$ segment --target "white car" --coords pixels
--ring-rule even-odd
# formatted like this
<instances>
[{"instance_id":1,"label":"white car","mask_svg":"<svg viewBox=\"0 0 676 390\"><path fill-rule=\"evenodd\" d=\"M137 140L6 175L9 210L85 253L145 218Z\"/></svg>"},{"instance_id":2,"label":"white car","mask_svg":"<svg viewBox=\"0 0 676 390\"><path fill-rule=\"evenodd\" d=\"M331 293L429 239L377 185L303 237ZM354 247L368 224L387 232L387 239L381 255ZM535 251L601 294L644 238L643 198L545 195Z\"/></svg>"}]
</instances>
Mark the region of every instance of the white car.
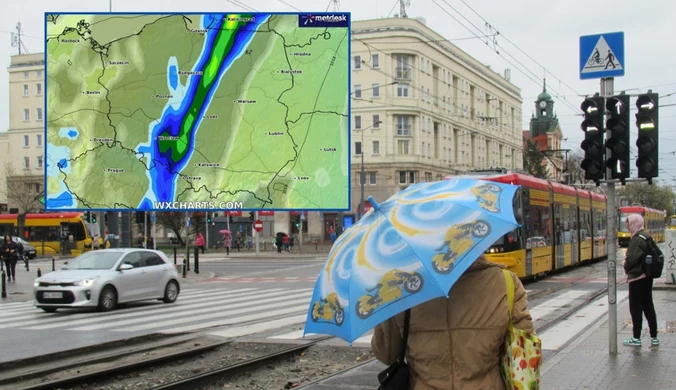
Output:
<instances>
[{"instance_id":1,"label":"white car","mask_svg":"<svg viewBox=\"0 0 676 390\"><path fill-rule=\"evenodd\" d=\"M34 285L34 305L47 312L54 312L59 308L97 308L102 311L114 310L119 303L158 299L168 303L175 302L180 292L180 277L176 268L163 252L146 249L126 248L122 249L109 249L87 252L72 260L60 270L48 273L35 280Z\"/></svg>"}]
</instances>

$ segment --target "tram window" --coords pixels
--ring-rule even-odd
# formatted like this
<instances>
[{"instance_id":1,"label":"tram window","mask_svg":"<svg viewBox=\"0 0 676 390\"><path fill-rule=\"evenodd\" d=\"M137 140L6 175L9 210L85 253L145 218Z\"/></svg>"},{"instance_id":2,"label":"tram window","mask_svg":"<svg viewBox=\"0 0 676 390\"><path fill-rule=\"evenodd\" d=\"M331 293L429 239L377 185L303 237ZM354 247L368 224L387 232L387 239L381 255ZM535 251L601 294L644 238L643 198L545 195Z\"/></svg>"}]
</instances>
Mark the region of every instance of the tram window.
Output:
<instances>
[{"instance_id":1,"label":"tram window","mask_svg":"<svg viewBox=\"0 0 676 390\"><path fill-rule=\"evenodd\" d=\"M32 240L37 241L59 241L59 227L55 226L37 226L35 227L30 227Z\"/></svg>"},{"instance_id":2,"label":"tram window","mask_svg":"<svg viewBox=\"0 0 676 390\"><path fill-rule=\"evenodd\" d=\"M4 224L0 224L0 232L2 235L3 236L7 234L11 234L10 235L14 233L14 225L12 224L2 223Z\"/></svg>"},{"instance_id":3,"label":"tram window","mask_svg":"<svg viewBox=\"0 0 676 390\"><path fill-rule=\"evenodd\" d=\"M549 208L544 206L531 205L531 210L530 214L532 227L528 232L528 238L537 237L539 241L545 241L548 245L551 241L550 220L550 215Z\"/></svg>"},{"instance_id":4,"label":"tram window","mask_svg":"<svg viewBox=\"0 0 676 390\"><path fill-rule=\"evenodd\" d=\"M80 241L86 238L85 228L83 222L76 222L74 223L62 223L61 226L63 231L67 231L69 235L73 235L73 239L76 241Z\"/></svg>"}]
</instances>

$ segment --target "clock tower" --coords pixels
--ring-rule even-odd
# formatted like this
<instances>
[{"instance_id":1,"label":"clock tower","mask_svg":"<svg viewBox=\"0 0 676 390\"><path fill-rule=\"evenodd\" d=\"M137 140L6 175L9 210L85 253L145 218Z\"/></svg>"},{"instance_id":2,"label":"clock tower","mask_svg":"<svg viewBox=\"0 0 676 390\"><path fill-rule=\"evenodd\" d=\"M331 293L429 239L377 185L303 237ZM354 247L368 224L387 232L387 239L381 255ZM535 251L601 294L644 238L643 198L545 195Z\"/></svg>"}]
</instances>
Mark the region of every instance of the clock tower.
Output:
<instances>
[{"instance_id":1,"label":"clock tower","mask_svg":"<svg viewBox=\"0 0 676 390\"><path fill-rule=\"evenodd\" d=\"M546 78L543 82L543 92L539 94L535 103L535 111L532 115L530 122L529 136L531 141L535 143L540 151L545 153L547 157L546 161L550 178L559 181L564 167L564 161L561 151L562 133L558 118L554 110L554 101L552 97L546 90Z\"/></svg>"}]
</instances>

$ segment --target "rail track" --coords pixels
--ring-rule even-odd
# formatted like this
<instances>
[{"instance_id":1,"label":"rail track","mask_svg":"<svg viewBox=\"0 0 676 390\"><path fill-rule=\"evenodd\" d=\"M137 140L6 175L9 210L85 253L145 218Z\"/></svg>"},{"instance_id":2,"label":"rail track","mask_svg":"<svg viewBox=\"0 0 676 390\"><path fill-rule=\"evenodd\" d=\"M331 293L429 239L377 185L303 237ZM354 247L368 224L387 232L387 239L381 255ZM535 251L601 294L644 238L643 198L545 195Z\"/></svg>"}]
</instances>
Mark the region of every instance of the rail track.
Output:
<instances>
[{"instance_id":1,"label":"rail track","mask_svg":"<svg viewBox=\"0 0 676 390\"><path fill-rule=\"evenodd\" d=\"M231 377L238 374L254 370L264 365L286 358L293 356L320 342L333 338L333 336L326 336L315 339L277 351L220 368L169 383L150 388L150 390L173 390L196 389L202 386L212 384L219 380Z\"/></svg>"}]
</instances>

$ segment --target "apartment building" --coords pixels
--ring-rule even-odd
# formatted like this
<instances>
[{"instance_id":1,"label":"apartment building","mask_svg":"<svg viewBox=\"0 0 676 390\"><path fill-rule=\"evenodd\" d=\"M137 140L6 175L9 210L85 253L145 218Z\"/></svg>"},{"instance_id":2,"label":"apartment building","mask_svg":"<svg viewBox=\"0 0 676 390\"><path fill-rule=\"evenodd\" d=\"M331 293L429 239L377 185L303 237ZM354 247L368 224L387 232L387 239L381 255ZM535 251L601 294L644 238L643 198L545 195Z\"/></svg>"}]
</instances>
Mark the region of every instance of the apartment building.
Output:
<instances>
[{"instance_id":1,"label":"apartment building","mask_svg":"<svg viewBox=\"0 0 676 390\"><path fill-rule=\"evenodd\" d=\"M500 168L513 169L522 167L522 102L520 89L510 82L509 69L501 75L470 56L425 25L423 20L407 18L388 18L353 22L352 27L352 184L352 214L359 214L361 184L360 179L361 162L363 157L365 176L365 197L373 196L376 201L382 201L412 183L439 180L448 175L459 174L476 169ZM366 211L371 206L365 203Z\"/></svg>"},{"instance_id":2,"label":"apartment building","mask_svg":"<svg viewBox=\"0 0 676 390\"><path fill-rule=\"evenodd\" d=\"M33 199L43 192L44 182L44 70L44 57L43 53L12 56L8 67L9 89L9 128L7 132L8 153L2 153L2 175L4 182L2 186L8 206L9 212L20 212L41 209L42 205Z\"/></svg>"}]
</instances>

